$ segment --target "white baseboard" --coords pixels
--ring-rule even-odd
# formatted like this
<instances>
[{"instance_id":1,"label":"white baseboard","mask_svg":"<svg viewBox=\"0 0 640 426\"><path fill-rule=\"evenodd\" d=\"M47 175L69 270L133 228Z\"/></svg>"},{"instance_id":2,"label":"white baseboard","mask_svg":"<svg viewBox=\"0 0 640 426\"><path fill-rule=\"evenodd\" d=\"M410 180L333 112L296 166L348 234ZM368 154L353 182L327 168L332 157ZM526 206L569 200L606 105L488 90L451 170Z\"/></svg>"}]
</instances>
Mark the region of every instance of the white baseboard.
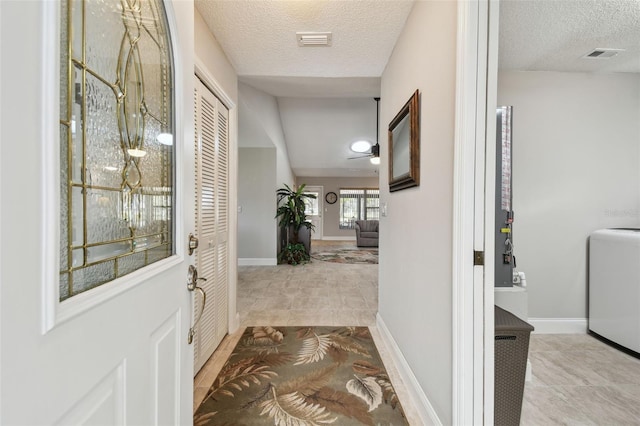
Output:
<instances>
[{"instance_id":1,"label":"white baseboard","mask_svg":"<svg viewBox=\"0 0 640 426\"><path fill-rule=\"evenodd\" d=\"M442 424L430 402L419 384L408 363L380 315L378 313L376 317L378 330L386 347L394 362L403 381L421 420L423 425L434 425L441 426Z\"/></svg>"},{"instance_id":2,"label":"white baseboard","mask_svg":"<svg viewBox=\"0 0 640 426\"><path fill-rule=\"evenodd\" d=\"M533 333L538 334L586 334L588 326L586 318L529 318L528 322L535 328Z\"/></svg>"},{"instance_id":3,"label":"white baseboard","mask_svg":"<svg viewBox=\"0 0 640 426\"><path fill-rule=\"evenodd\" d=\"M322 240L327 241L353 241L357 240L355 236L324 236L323 235Z\"/></svg>"},{"instance_id":4,"label":"white baseboard","mask_svg":"<svg viewBox=\"0 0 640 426\"><path fill-rule=\"evenodd\" d=\"M277 258L238 258L238 266L272 266L277 265Z\"/></svg>"}]
</instances>

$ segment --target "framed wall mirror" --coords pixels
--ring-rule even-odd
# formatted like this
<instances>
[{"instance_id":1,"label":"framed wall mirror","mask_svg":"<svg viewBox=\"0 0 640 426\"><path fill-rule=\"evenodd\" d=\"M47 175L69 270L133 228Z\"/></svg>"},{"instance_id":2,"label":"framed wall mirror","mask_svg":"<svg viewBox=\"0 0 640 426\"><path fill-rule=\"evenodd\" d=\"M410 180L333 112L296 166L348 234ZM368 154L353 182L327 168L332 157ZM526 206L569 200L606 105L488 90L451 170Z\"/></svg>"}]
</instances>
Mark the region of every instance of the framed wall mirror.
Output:
<instances>
[{"instance_id":1,"label":"framed wall mirror","mask_svg":"<svg viewBox=\"0 0 640 426\"><path fill-rule=\"evenodd\" d=\"M419 185L419 160L420 156L419 149L420 142L419 109L419 90L416 90L411 97L391 122L390 122L388 131L389 147L389 190L392 192Z\"/></svg>"}]
</instances>

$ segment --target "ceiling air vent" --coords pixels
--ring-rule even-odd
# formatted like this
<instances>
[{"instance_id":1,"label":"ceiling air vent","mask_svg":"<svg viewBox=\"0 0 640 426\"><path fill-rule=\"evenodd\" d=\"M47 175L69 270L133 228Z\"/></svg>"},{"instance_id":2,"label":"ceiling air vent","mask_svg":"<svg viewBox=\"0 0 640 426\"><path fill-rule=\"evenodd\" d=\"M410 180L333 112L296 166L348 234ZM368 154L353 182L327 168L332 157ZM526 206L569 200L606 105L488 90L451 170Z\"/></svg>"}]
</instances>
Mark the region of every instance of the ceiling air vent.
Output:
<instances>
[{"instance_id":1,"label":"ceiling air vent","mask_svg":"<svg viewBox=\"0 0 640 426\"><path fill-rule=\"evenodd\" d=\"M592 51L584 56L583 58L590 59L607 59L615 56L619 53L625 51L625 49L598 48L597 48Z\"/></svg>"},{"instance_id":2,"label":"ceiling air vent","mask_svg":"<svg viewBox=\"0 0 640 426\"><path fill-rule=\"evenodd\" d=\"M297 32L296 35L298 46L303 47L331 46L332 42L332 32Z\"/></svg>"}]
</instances>

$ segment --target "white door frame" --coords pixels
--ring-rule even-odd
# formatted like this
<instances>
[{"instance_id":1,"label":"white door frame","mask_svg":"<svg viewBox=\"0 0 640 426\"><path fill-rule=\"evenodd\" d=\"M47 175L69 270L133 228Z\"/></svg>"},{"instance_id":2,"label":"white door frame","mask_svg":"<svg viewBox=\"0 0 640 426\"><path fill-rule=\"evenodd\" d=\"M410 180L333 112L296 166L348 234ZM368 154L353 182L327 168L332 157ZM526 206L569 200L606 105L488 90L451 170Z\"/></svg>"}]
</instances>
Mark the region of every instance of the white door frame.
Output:
<instances>
[{"instance_id":1,"label":"white door frame","mask_svg":"<svg viewBox=\"0 0 640 426\"><path fill-rule=\"evenodd\" d=\"M489 0L489 5L485 31L488 35L485 48L486 68L486 89L484 98L485 106L485 153L486 157L484 175L485 184L484 201L485 206L484 215L484 242L485 262L484 301L484 339L485 349L484 372L485 376L484 395L484 423L494 425L494 352L495 336L494 313L495 280L494 276L495 240L495 195L496 163L496 146L495 142L496 128L495 113L497 106L499 11L500 0ZM476 214L476 221L481 220Z\"/></svg>"},{"instance_id":2,"label":"white door frame","mask_svg":"<svg viewBox=\"0 0 640 426\"><path fill-rule=\"evenodd\" d=\"M495 132L495 120L487 120L487 111L495 110L495 81L497 74L497 33L492 19L497 19L498 2L491 0L458 2L458 23L455 142L454 165L454 195L452 320L453 328L452 400L452 424L493 424L494 385L493 344L494 335L493 306L493 213L495 145L486 143L487 136ZM484 265L474 266L474 252L484 252Z\"/></svg>"}]
</instances>

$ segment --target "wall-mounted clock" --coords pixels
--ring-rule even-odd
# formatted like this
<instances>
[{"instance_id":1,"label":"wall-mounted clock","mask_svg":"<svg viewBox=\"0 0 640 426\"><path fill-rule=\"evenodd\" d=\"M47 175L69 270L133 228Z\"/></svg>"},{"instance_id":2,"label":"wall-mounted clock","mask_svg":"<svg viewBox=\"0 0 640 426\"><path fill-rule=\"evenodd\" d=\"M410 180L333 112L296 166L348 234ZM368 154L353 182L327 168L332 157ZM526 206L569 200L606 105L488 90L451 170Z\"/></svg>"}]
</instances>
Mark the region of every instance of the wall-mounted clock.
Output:
<instances>
[{"instance_id":1,"label":"wall-mounted clock","mask_svg":"<svg viewBox=\"0 0 640 426\"><path fill-rule=\"evenodd\" d=\"M337 200L337 194L334 192L328 192L325 197L326 202L330 204L334 204Z\"/></svg>"}]
</instances>

